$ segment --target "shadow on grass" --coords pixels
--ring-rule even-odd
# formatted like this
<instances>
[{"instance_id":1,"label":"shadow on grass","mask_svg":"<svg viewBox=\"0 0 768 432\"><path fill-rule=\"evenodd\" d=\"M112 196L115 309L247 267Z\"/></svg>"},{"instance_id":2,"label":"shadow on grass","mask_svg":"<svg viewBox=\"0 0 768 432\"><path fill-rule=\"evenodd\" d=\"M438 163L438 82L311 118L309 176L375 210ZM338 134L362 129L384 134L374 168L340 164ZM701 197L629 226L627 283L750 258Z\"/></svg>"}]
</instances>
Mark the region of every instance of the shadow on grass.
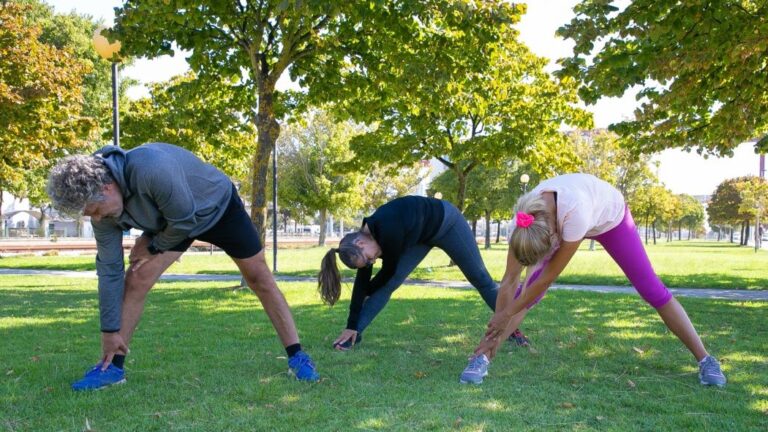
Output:
<instances>
[{"instance_id":1,"label":"shadow on grass","mask_svg":"<svg viewBox=\"0 0 768 432\"><path fill-rule=\"evenodd\" d=\"M51 264L31 262L25 263L14 263L12 267L0 260L0 268L27 269L61 271L96 271L95 263L92 258L89 262L79 262L59 263Z\"/></svg>"},{"instance_id":2,"label":"shadow on grass","mask_svg":"<svg viewBox=\"0 0 768 432\"><path fill-rule=\"evenodd\" d=\"M698 242L692 241L690 242L685 240L681 241L676 240L670 243L660 242L661 245L671 248L703 248L712 250L713 252L723 250L731 251L730 249L745 247L738 244L739 243L719 242Z\"/></svg>"},{"instance_id":3,"label":"shadow on grass","mask_svg":"<svg viewBox=\"0 0 768 432\"><path fill-rule=\"evenodd\" d=\"M746 277L723 273L700 273L694 274L690 273L683 275L660 274L659 276L666 286L673 288L711 288L715 289L754 290L768 289L768 274L764 277ZM559 277L556 283L561 284L630 286L629 282L625 276L609 276L572 274Z\"/></svg>"},{"instance_id":4,"label":"shadow on grass","mask_svg":"<svg viewBox=\"0 0 768 432\"><path fill-rule=\"evenodd\" d=\"M749 385L766 385L764 367L740 358L730 358L730 352L753 352L764 346L766 307L726 301L682 300L712 351L725 356L732 370L741 370L725 393L699 390L690 356L664 327L652 308L633 296L564 292L551 292L530 314L523 327L532 340L536 352L505 345L492 365L491 376L482 387L460 386L455 382L491 313L475 292L404 286L366 331L364 343L350 352L336 352L329 346L345 325L348 299L332 309L306 297L313 284L293 283L282 286L292 306L305 348L312 354L325 381L311 386L287 380L284 354L272 326L255 297L248 290L226 291L226 283L161 282L150 294L128 361L129 384L118 389L73 397L67 385L98 357L99 343L96 295L93 289L3 288L2 319L23 318L11 327L0 327L4 343L0 384L3 421L23 430L56 429L82 423L86 417L103 430L164 430L184 428L199 430L288 429L299 425L315 430L370 429L450 429L458 422L463 428L505 430L511 425L529 430L558 423L558 428L620 429L627 424L664 429L717 426L728 430L734 423L757 428L763 416L750 401ZM72 322L25 324L23 317L69 317ZM713 412L712 417L679 416L679 412Z\"/></svg>"}]
</instances>

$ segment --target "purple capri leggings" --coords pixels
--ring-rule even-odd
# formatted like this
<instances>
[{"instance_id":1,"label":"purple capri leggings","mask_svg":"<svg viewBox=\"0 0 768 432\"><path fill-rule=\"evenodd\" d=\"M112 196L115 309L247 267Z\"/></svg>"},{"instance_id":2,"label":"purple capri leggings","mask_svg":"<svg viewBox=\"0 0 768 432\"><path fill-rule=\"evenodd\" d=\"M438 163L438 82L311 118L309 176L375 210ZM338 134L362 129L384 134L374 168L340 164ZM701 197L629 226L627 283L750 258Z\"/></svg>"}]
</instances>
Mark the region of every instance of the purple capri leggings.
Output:
<instances>
[{"instance_id":1,"label":"purple capri leggings","mask_svg":"<svg viewBox=\"0 0 768 432\"><path fill-rule=\"evenodd\" d=\"M637 291L644 300L656 309L663 307L672 299L672 295L656 274L647 256L630 211L627 207L623 218L619 225L604 233L594 237L586 237L599 242L619 266ZM538 278L544 268L548 263L551 256L536 265L531 275L526 278L525 283L526 288ZM544 293L529 305L529 309L539 302L544 295ZM521 294L523 287L521 283L515 294L515 299Z\"/></svg>"}]
</instances>

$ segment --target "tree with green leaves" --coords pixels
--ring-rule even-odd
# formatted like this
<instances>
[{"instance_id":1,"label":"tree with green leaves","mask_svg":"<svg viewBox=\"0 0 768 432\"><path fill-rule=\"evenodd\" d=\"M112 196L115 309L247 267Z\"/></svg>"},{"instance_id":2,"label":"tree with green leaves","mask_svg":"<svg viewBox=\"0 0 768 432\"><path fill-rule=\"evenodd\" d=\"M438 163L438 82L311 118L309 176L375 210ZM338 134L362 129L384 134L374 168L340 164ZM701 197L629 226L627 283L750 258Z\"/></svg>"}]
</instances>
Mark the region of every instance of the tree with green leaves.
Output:
<instances>
[{"instance_id":1,"label":"tree with green leaves","mask_svg":"<svg viewBox=\"0 0 768 432\"><path fill-rule=\"evenodd\" d=\"M362 212L369 215L379 207L395 198L413 193L421 182L430 174L431 168L428 161L419 161L413 164L405 166L394 164L385 165L377 162L362 168L365 178L362 190L363 199ZM352 163L348 169L358 164Z\"/></svg>"},{"instance_id":2,"label":"tree with green leaves","mask_svg":"<svg viewBox=\"0 0 768 432\"><path fill-rule=\"evenodd\" d=\"M311 213L319 213L320 234L318 242L319 247L325 245L327 219L330 211L342 211L346 209L359 209L362 204L362 186L365 175L360 173L346 171L343 165L354 156L349 148L349 140L358 132L350 122L337 122L325 110L314 110L309 112L296 123L289 125L279 141L279 158L282 168L278 184L279 194L281 201L298 203Z\"/></svg>"},{"instance_id":3,"label":"tree with green leaves","mask_svg":"<svg viewBox=\"0 0 768 432\"><path fill-rule=\"evenodd\" d=\"M348 96L338 89L355 88L360 92L353 99L362 99L379 96L365 94L366 87L385 86L386 80L374 75L377 70L403 66L404 53L411 53L414 59L423 54L441 55L445 58L435 65L421 61L408 65L414 78L433 71L445 76L443 80L468 73L467 63L477 70L481 65L466 60L481 56L488 41L494 41L498 36L495 30L499 23L508 22L515 6L499 0L470 3L448 0L433 0L422 2L405 2L386 0L365 3L355 2L290 0L250 2L241 1L227 2L205 0L191 4L182 0L128 0L116 12L115 34L122 40L125 54L153 56L174 53L174 47L186 51L191 69L202 79L237 80L236 88L248 94L252 108L245 117L258 129L258 141L252 166L252 217L264 236L265 231L266 181L270 156L280 132L280 120L292 101L277 89L277 81L287 73L311 93L322 95L322 99L335 100ZM352 75L368 82L368 86L347 78ZM453 63L447 58L454 54ZM419 80L413 79L414 88Z\"/></svg>"},{"instance_id":4,"label":"tree with green leaves","mask_svg":"<svg viewBox=\"0 0 768 432\"><path fill-rule=\"evenodd\" d=\"M755 220L755 242L756 248L760 245L762 233L760 220L764 222L768 213L768 182L763 178L755 176L750 176L745 178L736 186L740 193L741 201L739 208L739 213L746 216L751 220ZM742 244L747 245L749 235L747 231L742 238Z\"/></svg>"},{"instance_id":5,"label":"tree with green leaves","mask_svg":"<svg viewBox=\"0 0 768 432\"><path fill-rule=\"evenodd\" d=\"M746 209L742 209L743 198L741 192L742 184L749 181L753 176L747 176L724 180L718 185L707 208L707 211L710 223L729 227L731 229L730 242L734 241L733 225L741 224L741 233L740 244L745 245L746 229L746 225L751 221L752 217L751 213Z\"/></svg>"},{"instance_id":6,"label":"tree with green leaves","mask_svg":"<svg viewBox=\"0 0 768 432\"><path fill-rule=\"evenodd\" d=\"M340 110L358 121L376 125L375 129L354 139L353 146L361 166L376 161L391 163L410 164L420 160L435 158L453 172L457 180L456 205L463 212L467 198L467 185L472 171L481 166L491 168L510 160L523 160L542 176L575 168L573 156L560 129L565 124L588 128L591 124L591 115L576 106L578 101L573 79L556 80L545 71L546 60L534 55L518 39L513 25L524 11L524 5L511 5L513 13L508 23L485 22L481 25L495 34L494 42L478 47L462 46L437 49L424 45L422 33L398 49L399 61L379 65L363 56L338 79L348 85L340 90L347 100L339 104ZM444 71L451 68L467 71L449 76Z\"/></svg>"},{"instance_id":7,"label":"tree with green leaves","mask_svg":"<svg viewBox=\"0 0 768 432\"><path fill-rule=\"evenodd\" d=\"M485 222L484 232L485 244L485 249L491 249L490 226L492 220L496 220L498 224L496 241L498 244L501 219L509 219L514 205L523 192L519 183L519 176L529 168L519 163L507 163L495 168L478 167L473 175L467 182L467 195L464 216L473 222L480 218L484 218ZM430 194L440 192L446 200L454 202L457 194L457 179L454 171L446 170L434 179L430 187Z\"/></svg>"},{"instance_id":8,"label":"tree with green leaves","mask_svg":"<svg viewBox=\"0 0 768 432\"><path fill-rule=\"evenodd\" d=\"M618 135L605 129L568 132L568 138L574 147L574 151L580 160L579 172L588 173L602 179L616 187L628 201L634 197L636 190L644 184L656 182L656 177L649 168L651 155L635 155L631 153Z\"/></svg>"},{"instance_id":9,"label":"tree with green leaves","mask_svg":"<svg viewBox=\"0 0 768 432\"><path fill-rule=\"evenodd\" d=\"M684 215L684 210L682 201L679 196L669 192L665 197L664 210L662 214L662 220L666 228L665 232L666 234L666 240L669 242L673 241L673 237L674 227Z\"/></svg>"},{"instance_id":10,"label":"tree with green leaves","mask_svg":"<svg viewBox=\"0 0 768 432\"><path fill-rule=\"evenodd\" d=\"M71 152L75 152L88 147L87 140L94 128L94 122L83 114L82 84L84 75L90 70L90 65L76 56L69 47L60 48L42 40L43 29L28 16L33 7L13 2L0 2L0 57L2 61L0 68L0 126L0 175L0 191L7 191L18 196L26 196L33 185L28 181L31 173L43 173L50 161Z\"/></svg>"},{"instance_id":11,"label":"tree with green leaves","mask_svg":"<svg viewBox=\"0 0 768 432\"><path fill-rule=\"evenodd\" d=\"M765 53L768 46L768 2L754 0L724 1L633 0L627 3L614 0L582 0L574 9L576 17L558 30L558 35L572 40L575 44L572 57L561 60L562 68L558 74L577 78L582 84L579 94L588 103L593 103L602 97L619 97L631 89L638 88L637 100L641 102L634 119L612 125L610 129L633 139L626 142L636 153L650 153L674 147L719 155L731 155L735 146L742 142L768 134L768 104L758 102L768 99L768 65L765 61ZM764 153L768 147L768 136L756 145Z\"/></svg>"},{"instance_id":12,"label":"tree with green leaves","mask_svg":"<svg viewBox=\"0 0 768 432\"><path fill-rule=\"evenodd\" d=\"M698 200L692 196L687 194L680 194L679 197L682 209L682 215L678 220L678 239L681 240L682 232L682 227L685 226L688 231L688 240L690 240L692 235L703 228L703 223L705 218L703 205Z\"/></svg>"},{"instance_id":13,"label":"tree with green leaves","mask_svg":"<svg viewBox=\"0 0 768 432\"><path fill-rule=\"evenodd\" d=\"M670 206L670 199L671 193L661 185L657 184L647 184L640 187L632 200L628 202L630 208L633 215L637 217L644 227L645 231L645 242L647 245L649 234L652 235L653 243L656 244L656 227L658 222L663 220Z\"/></svg>"},{"instance_id":14,"label":"tree with green leaves","mask_svg":"<svg viewBox=\"0 0 768 432\"><path fill-rule=\"evenodd\" d=\"M42 29L40 40L44 43L54 46L59 50L68 49L73 56L89 66L88 71L83 75L81 85L83 106L81 115L92 119L102 133L111 137L111 111L112 107L111 90L111 73L110 62L100 57L94 48L92 39L94 31L100 23L96 22L89 15L82 15L72 12L64 14L55 13L51 6L39 0L16 0L20 3L29 5L28 18ZM135 81L122 79L120 83L119 97L125 100L125 91Z\"/></svg>"},{"instance_id":15,"label":"tree with green leaves","mask_svg":"<svg viewBox=\"0 0 768 432\"><path fill-rule=\"evenodd\" d=\"M167 142L186 148L223 171L238 182L245 182L250 171L250 159L255 148L256 131L253 125L243 120L242 116L249 108L241 93L235 92L230 83L210 79L200 80L191 72L151 86L149 97L131 101L123 111L121 123L121 145L129 149L148 142Z\"/></svg>"}]
</instances>

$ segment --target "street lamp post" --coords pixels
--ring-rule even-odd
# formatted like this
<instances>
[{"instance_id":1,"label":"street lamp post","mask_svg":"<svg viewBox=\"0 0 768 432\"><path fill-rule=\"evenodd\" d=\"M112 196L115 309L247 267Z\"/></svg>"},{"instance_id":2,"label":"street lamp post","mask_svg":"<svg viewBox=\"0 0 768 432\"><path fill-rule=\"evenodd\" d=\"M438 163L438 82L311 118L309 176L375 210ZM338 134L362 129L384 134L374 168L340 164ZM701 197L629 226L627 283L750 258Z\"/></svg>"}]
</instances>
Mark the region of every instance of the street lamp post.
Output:
<instances>
[{"instance_id":1,"label":"street lamp post","mask_svg":"<svg viewBox=\"0 0 768 432\"><path fill-rule=\"evenodd\" d=\"M277 232L278 226L277 192L277 146L275 145L273 152L273 186L272 194L273 192L273 226L273 273L277 273L277 251L278 245Z\"/></svg>"},{"instance_id":2,"label":"street lamp post","mask_svg":"<svg viewBox=\"0 0 768 432\"><path fill-rule=\"evenodd\" d=\"M118 56L121 46L120 40L112 43L104 36L100 33L105 29L99 26L94 33L93 38L93 45L98 54L103 58L111 62L112 80L112 96L113 118L113 144L119 147L119 132L118 87L118 64L119 60Z\"/></svg>"},{"instance_id":3,"label":"street lamp post","mask_svg":"<svg viewBox=\"0 0 768 432\"><path fill-rule=\"evenodd\" d=\"M524 195L526 192L527 194L527 185L530 180L530 178L528 174L522 174L520 177L520 181L522 185Z\"/></svg>"}]
</instances>

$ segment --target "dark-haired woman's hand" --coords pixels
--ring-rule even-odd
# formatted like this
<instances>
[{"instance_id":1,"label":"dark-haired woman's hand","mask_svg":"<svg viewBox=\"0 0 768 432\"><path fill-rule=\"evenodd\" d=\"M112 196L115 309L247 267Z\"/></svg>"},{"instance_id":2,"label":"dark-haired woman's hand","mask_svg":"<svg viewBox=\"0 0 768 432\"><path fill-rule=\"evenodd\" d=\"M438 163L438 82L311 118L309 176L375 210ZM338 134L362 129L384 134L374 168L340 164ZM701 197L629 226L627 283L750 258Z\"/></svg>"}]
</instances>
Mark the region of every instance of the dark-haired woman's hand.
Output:
<instances>
[{"instance_id":1,"label":"dark-haired woman's hand","mask_svg":"<svg viewBox=\"0 0 768 432\"><path fill-rule=\"evenodd\" d=\"M345 329L338 338L334 341L333 346L335 349L344 351L349 349L354 346L357 339L358 332L354 330Z\"/></svg>"}]
</instances>

